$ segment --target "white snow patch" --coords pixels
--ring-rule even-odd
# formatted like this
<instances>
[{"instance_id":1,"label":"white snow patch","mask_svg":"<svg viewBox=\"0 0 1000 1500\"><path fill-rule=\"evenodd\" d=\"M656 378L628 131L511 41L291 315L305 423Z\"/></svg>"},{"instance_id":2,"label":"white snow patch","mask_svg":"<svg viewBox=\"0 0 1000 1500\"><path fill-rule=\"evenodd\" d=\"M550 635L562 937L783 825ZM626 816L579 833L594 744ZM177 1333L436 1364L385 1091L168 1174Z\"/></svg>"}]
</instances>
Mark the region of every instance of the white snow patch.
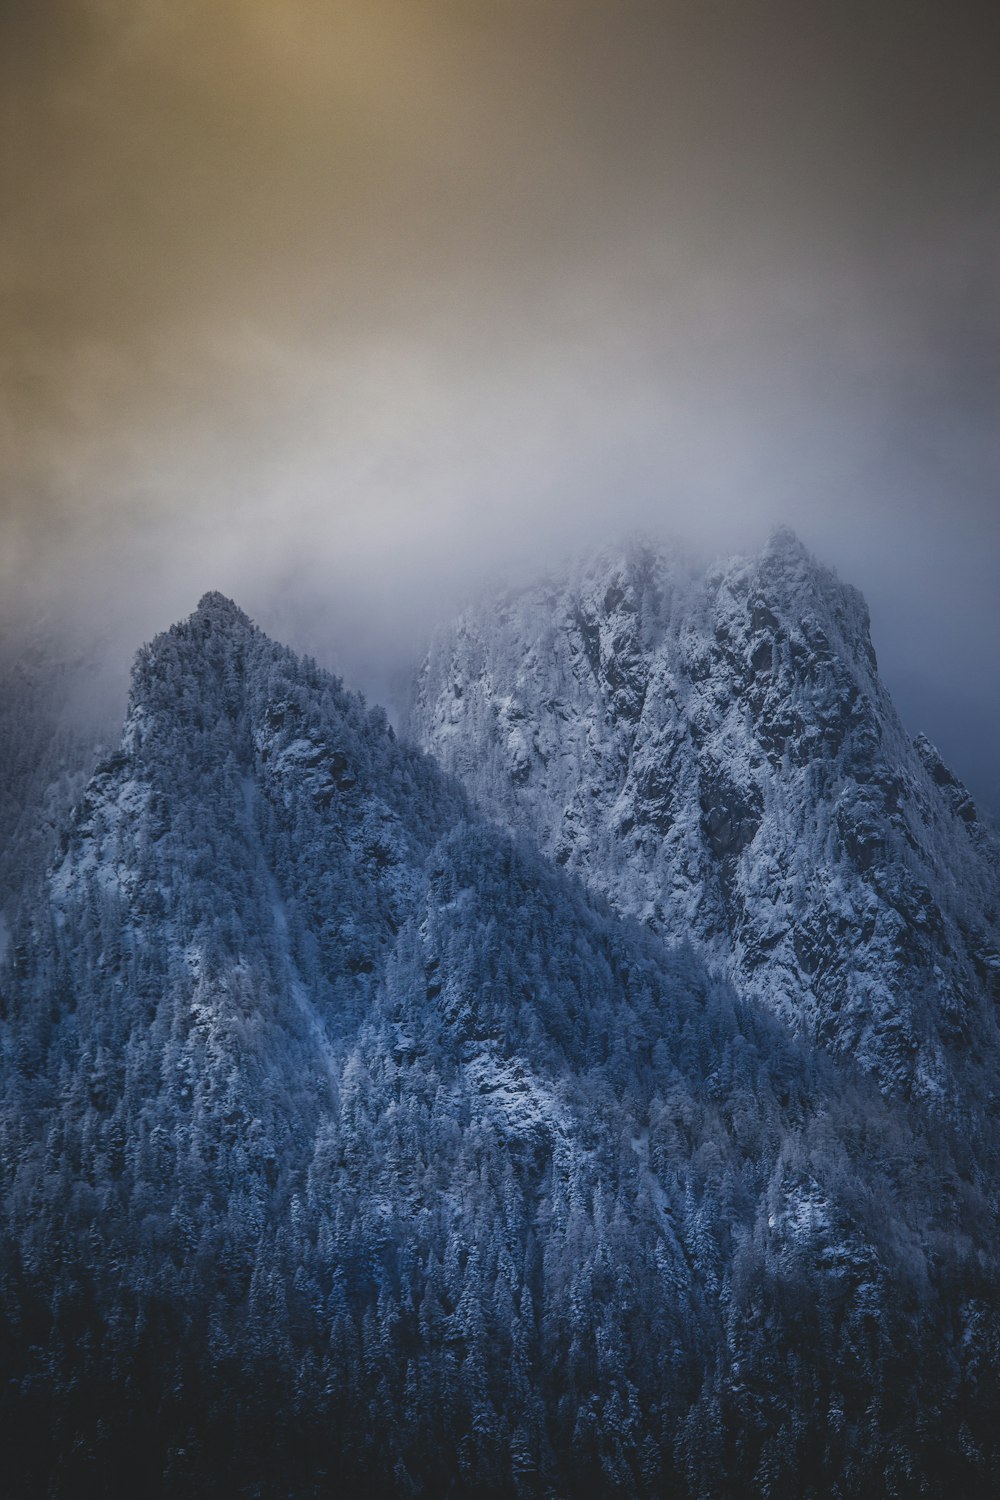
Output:
<instances>
[{"instance_id":1,"label":"white snow patch","mask_svg":"<svg viewBox=\"0 0 1000 1500\"><path fill-rule=\"evenodd\" d=\"M514 1131L527 1134L539 1130L552 1131L562 1135L566 1134L566 1123L564 1111L554 1091L526 1066L522 1059L502 1057L494 1046L487 1046L465 1064L464 1073L471 1090Z\"/></svg>"}]
</instances>

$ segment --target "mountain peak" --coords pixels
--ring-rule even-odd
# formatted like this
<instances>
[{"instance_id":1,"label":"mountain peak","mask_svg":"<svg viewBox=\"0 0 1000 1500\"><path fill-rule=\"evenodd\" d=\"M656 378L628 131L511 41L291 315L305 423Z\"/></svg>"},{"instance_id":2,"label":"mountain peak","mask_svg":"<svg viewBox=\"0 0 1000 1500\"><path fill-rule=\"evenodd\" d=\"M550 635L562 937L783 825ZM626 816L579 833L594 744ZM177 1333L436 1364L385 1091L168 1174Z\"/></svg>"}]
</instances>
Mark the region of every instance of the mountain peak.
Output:
<instances>
[{"instance_id":1,"label":"mountain peak","mask_svg":"<svg viewBox=\"0 0 1000 1500\"><path fill-rule=\"evenodd\" d=\"M214 623L225 623L239 624L245 627L252 627L252 622L247 614L230 598L219 591L213 590L205 593L201 598L192 619L201 618Z\"/></svg>"},{"instance_id":2,"label":"mountain peak","mask_svg":"<svg viewBox=\"0 0 1000 1500\"><path fill-rule=\"evenodd\" d=\"M202 712L200 705L235 710L239 667L255 640L264 639L249 617L228 597L214 590L203 595L194 613L162 632L138 653L133 669L128 719L130 724L136 711L161 717L161 724L168 730L189 712ZM186 683L184 695L179 693L179 683Z\"/></svg>"},{"instance_id":3,"label":"mountain peak","mask_svg":"<svg viewBox=\"0 0 1000 1500\"><path fill-rule=\"evenodd\" d=\"M833 575L817 559L802 541L796 532L783 524L772 531L756 559L756 569L759 577L771 579L781 592L802 582L822 579L833 581Z\"/></svg>"},{"instance_id":4,"label":"mountain peak","mask_svg":"<svg viewBox=\"0 0 1000 1500\"><path fill-rule=\"evenodd\" d=\"M811 555L795 531L789 526L782 524L772 530L765 545L764 551L765 555L783 555L791 557L797 557L804 560L812 560Z\"/></svg>"},{"instance_id":5,"label":"mountain peak","mask_svg":"<svg viewBox=\"0 0 1000 1500\"><path fill-rule=\"evenodd\" d=\"M633 580L613 560L584 581L526 594L501 615L485 612L477 627L441 637L424 666L412 722L415 734L496 818L533 836L551 858L596 888L618 909L675 942L694 937L711 965L801 1033L859 1061L888 1090L950 1098L950 995L973 996L984 1035L992 1024L980 971L987 961L977 933L990 927L985 870L970 877L975 806L929 748L911 747L878 674L864 598L812 555L793 531L782 526L755 559L737 558L700 576L654 569L648 579Z\"/></svg>"}]
</instances>

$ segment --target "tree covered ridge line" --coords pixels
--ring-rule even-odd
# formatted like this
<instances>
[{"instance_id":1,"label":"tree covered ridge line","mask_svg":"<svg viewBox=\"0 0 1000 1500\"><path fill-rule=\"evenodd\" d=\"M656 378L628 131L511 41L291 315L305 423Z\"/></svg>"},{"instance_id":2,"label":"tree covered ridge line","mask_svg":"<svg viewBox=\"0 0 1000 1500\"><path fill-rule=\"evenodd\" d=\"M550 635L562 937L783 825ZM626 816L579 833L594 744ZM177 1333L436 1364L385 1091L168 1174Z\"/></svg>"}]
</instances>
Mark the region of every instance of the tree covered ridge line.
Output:
<instances>
[{"instance_id":1,"label":"tree covered ridge line","mask_svg":"<svg viewBox=\"0 0 1000 1500\"><path fill-rule=\"evenodd\" d=\"M326 673L266 639L230 601L208 594L194 615L140 652L121 750L98 767L40 902L15 936L3 976L2 1281L5 1418L14 1438L4 1493L502 1495L937 1494L959 1481L968 1494L990 1494L999 1473L995 1429L997 1323L996 1132L989 1100L972 1100L962 1130L823 1053L709 971L694 948L672 949L477 812L459 786Z\"/></svg>"}]
</instances>

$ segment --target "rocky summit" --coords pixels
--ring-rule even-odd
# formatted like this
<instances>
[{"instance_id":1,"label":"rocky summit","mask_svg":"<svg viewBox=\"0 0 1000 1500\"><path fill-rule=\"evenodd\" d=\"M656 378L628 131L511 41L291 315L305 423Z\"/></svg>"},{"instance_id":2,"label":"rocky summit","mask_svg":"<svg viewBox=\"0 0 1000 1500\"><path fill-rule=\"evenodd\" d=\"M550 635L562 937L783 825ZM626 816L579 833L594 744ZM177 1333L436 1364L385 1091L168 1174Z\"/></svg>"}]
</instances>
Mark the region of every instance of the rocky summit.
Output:
<instances>
[{"instance_id":1,"label":"rocky summit","mask_svg":"<svg viewBox=\"0 0 1000 1500\"><path fill-rule=\"evenodd\" d=\"M567 577L550 577L467 613L437 639L419 674L411 720L414 734L493 817L535 839L548 856L673 944L693 942L712 967L802 1035L860 1063L887 1090L960 1112L968 1092L991 1096L999 994L997 840L925 737L909 738L880 679L864 599L814 560L791 532L782 529L758 556L700 570L644 543L586 560Z\"/></svg>"}]
</instances>

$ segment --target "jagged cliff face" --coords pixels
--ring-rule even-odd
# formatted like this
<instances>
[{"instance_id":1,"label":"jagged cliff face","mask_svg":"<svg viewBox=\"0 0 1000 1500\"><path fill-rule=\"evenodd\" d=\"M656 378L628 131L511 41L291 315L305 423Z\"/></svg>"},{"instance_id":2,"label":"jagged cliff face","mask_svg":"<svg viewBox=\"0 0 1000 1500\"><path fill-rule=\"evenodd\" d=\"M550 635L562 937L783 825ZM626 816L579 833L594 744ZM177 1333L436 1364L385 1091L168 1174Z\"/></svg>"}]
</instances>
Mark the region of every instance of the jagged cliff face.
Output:
<instances>
[{"instance_id":1,"label":"jagged cliff face","mask_svg":"<svg viewBox=\"0 0 1000 1500\"><path fill-rule=\"evenodd\" d=\"M952 1094L954 1077L995 1035L995 1003L999 996L996 847L967 796L926 740L909 741L879 677L864 600L814 561L793 535L780 531L758 558L737 560L703 573L645 546L602 556L564 580L550 580L465 615L433 648L419 675L411 726L418 740L461 778L483 807L537 841L546 852L673 943L691 939L745 992L838 1053L851 1054L887 1088L935 1098Z\"/></svg>"}]
</instances>

